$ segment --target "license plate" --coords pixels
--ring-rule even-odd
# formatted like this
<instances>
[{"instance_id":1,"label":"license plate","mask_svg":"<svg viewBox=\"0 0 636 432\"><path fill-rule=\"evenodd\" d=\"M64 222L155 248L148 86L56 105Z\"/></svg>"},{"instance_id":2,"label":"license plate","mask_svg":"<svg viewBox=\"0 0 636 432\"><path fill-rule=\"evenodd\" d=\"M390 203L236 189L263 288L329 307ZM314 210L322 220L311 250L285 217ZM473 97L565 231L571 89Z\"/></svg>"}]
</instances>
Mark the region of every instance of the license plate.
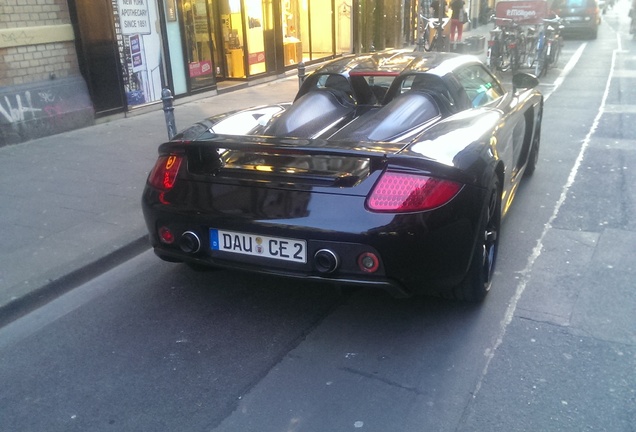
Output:
<instances>
[{"instance_id":1,"label":"license plate","mask_svg":"<svg viewBox=\"0 0 636 432\"><path fill-rule=\"evenodd\" d=\"M574 16L576 17L569 17L565 19L567 23L568 22L579 22L583 20L583 18L578 16Z\"/></svg>"},{"instance_id":2,"label":"license plate","mask_svg":"<svg viewBox=\"0 0 636 432\"><path fill-rule=\"evenodd\" d=\"M211 249L214 250L244 255L254 256L301 263L306 263L306 241L302 240L286 238L264 236L223 230L210 229L210 241Z\"/></svg>"}]
</instances>

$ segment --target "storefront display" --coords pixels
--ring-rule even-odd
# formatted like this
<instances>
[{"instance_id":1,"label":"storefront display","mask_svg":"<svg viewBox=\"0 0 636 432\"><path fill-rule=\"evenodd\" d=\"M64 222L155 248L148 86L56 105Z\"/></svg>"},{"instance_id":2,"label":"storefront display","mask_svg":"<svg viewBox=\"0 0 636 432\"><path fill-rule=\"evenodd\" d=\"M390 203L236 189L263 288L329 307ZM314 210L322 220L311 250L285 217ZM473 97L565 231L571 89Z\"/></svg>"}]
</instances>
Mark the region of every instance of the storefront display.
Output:
<instances>
[{"instance_id":1,"label":"storefront display","mask_svg":"<svg viewBox=\"0 0 636 432\"><path fill-rule=\"evenodd\" d=\"M287 66L296 64L302 61L307 62L329 57L334 55L334 37L337 37L337 53L351 52L351 0L344 0L336 4L337 10L335 14L330 0L282 0L282 28L285 64ZM334 31L334 25L338 30L337 36Z\"/></svg>"},{"instance_id":2,"label":"storefront display","mask_svg":"<svg viewBox=\"0 0 636 432\"><path fill-rule=\"evenodd\" d=\"M254 75L266 72L263 17L263 10L261 0L244 0L246 9L245 18L245 26L247 30L247 42L248 54L249 74Z\"/></svg>"},{"instance_id":3,"label":"storefront display","mask_svg":"<svg viewBox=\"0 0 636 432\"><path fill-rule=\"evenodd\" d=\"M221 23L223 43L223 49L227 66L227 78L246 78L244 62L244 43L243 28L241 18L241 4L239 0L221 0Z\"/></svg>"},{"instance_id":4,"label":"storefront display","mask_svg":"<svg viewBox=\"0 0 636 432\"><path fill-rule=\"evenodd\" d=\"M145 104L161 99L162 75L161 39L158 33L158 16L156 3L151 0L113 0L113 8L119 17L117 29L120 37L117 38L121 62L125 72L123 78L124 90L128 107Z\"/></svg>"},{"instance_id":5,"label":"storefront display","mask_svg":"<svg viewBox=\"0 0 636 432\"><path fill-rule=\"evenodd\" d=\"M185 32L186 58L188 65L188 76L191 90L196 90L214 85L215 67L213 59L214 42L208 16L208 9L205 0L181 0Z\"/></svg>"},{"instance_id":6,"label":"storefront display","mask_svg":"<svg viewBox=\"0 0 636 432\"><path fill-rule=\"evenodd\" d=\"M299 4L298 0L283 0L282 7L282 26L284 50L284 60L286 66L298 64L303 60L302 47L302 43L300 37L300 19Z\"/></svg>"}]
</instances>

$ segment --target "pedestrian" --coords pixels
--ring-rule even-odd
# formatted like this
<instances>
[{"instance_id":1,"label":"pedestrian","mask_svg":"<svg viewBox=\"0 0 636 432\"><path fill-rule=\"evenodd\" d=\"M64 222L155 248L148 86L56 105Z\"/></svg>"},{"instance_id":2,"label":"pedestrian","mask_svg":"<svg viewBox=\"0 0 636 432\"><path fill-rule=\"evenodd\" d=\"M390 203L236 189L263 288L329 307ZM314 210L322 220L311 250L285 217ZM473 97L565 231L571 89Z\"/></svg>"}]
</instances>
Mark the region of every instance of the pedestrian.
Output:
<instances>
[{"instance_id":1,"label":"pedestrian","mask_svg":"<svg viewBox=\"0 0 636 432\"><path fill-rule=\"evenodd\" d=\"M430 12L432 17L437 18L443 18L446 14L446 1L444 0L431 0L430 4L429 11ZM442 5L441 9L440 5Z\"/></svg>"},{"instance_id":2,"label":"pedestrian","mask_svg":"<svg viewBox=\"0 0 636 432\"><path fill-rule=\"evenodd\" d=\"M453 43L457 42L461 42L462 38L464 21L465 20L464 13L464 8L465 4L464 0L451 0L450 6L452 13L451 17L450 36L450 41Z\"/></svg>"}]
</instances>

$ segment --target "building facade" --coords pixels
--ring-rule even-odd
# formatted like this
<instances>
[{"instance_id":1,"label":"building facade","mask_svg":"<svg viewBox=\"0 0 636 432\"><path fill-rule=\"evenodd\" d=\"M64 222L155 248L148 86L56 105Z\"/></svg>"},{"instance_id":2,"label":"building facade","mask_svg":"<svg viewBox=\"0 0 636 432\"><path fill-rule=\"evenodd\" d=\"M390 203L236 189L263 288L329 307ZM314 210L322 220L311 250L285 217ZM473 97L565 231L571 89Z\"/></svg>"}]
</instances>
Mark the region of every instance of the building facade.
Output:
<instances>
[{"instance_id":1,"label":"building facade","mask_svg":"<svg viewBox=\"0 0 636 432\"><path fill-rule=\"evenodd\" d=\"M28 140L91 124L95 118L132 111L140 107L160 102L162 89L168 87L176 97L223 89L226 85L268 77L274 78L297 67L301 62L307 65L354 52L364 52L402 46L410 42L417 3L410 0L3 0L0 27L0 145Z\"/></svg>"},{"instance_id":2,"label":"building facade","mask_svg":"<svg viewBox=\"0 0 636 432\"><path fill-rule=\"evenodd\" d=\"M0 145L17 143L85 126L93 122L94 114L90 98L83 78L80 72L75 47L75 40L66 0L4 0L0 5Z\"/></svg>"}]
</instances>

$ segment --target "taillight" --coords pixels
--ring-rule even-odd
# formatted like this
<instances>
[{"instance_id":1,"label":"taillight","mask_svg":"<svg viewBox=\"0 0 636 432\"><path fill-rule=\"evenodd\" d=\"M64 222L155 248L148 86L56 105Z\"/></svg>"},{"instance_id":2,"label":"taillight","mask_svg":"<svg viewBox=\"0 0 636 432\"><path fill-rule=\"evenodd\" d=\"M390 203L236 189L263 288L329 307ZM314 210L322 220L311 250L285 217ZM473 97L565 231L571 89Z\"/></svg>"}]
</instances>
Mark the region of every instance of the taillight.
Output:
<instances>
[{"instance_id":1,"label":"taillight","mask_svg":"<svg viewBox=\"0 0 636 432\"><path fill-rule=\"evenodd\" d=\"M165 155L159 157L154 167L150 173L148 179L148 183L155 188L166 191L173 187L183 158L184 157L176 155Z\"/></svg>"},{"instance_id":2,"label":"taillight","mask_svg":"<svg viewBox=\"0 0 636 432\"><path fill-rule=\"evenodd\" d=\"M426 176L392 172L385 172L375 186L367 200L367 208L372 211L381 212L409 212L429 210L442 206L451 200L461 189L461 184L451 181Z\"/></svg>"}]
</instances>

